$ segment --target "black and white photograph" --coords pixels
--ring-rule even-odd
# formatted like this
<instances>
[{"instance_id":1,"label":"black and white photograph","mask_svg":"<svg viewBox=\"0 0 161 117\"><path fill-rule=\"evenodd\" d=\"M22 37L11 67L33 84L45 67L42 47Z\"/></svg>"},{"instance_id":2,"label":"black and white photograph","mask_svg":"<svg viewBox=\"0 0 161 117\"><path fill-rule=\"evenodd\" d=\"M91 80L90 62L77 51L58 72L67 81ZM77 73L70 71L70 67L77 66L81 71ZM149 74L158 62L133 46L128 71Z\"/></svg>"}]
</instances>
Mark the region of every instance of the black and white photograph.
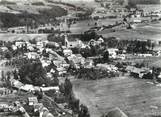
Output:
<instances>
[{"instance_id":1,"label":"black and white photograph","mask_svg":"<svg viewBox=\"0 0 161 117\"><path fill-rule=\"evenodd\" d=\"M0 117L161 117L161 0L0 0Z\"/></svg>"}]
</instances>

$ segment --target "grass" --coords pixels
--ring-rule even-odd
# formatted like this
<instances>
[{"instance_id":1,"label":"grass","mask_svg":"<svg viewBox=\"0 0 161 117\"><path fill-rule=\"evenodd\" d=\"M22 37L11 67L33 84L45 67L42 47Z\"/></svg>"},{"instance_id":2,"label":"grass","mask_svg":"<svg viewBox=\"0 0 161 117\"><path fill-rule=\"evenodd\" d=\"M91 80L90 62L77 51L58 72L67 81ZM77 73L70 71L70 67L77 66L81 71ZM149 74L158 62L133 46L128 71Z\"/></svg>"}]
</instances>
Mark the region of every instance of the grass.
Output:
<instances>
[{"instance_id":1,"label":"grass","mask_svg":"<svg viewBox=\"0 0 161 117\"><path fill-rule=\"evenodd\" d=\"M22 40L26 40L26 41L34 39L38 39L39 38L41 40L47 40L47 35L49 34L14 34L10 33L12 34L8 33L0 33L0 40L5 41L9 41Z\"/></svg>"},{"instance_id":2,"label":"grass","mask_svg":"<svg viewBox=\"0 0 161 117\"><path fill-rule=\"evenodd\" d=\"M76 97L80 99L81 103L86 104L89 109L90 113L92 117L100 117L103 113L107 113L110 109L117 107L118 107L130 117L151 117L151 115L160 115L161 104L160 100L161 94L161 88L151 84L145 83L147 82L151 82L150 80L140 79L135 79L128 76L124 76L122 77L108 79L110 78L108 78L95 81L85 81L81 80L73 81L74 89L74 90ZM152 109L152 105L153 106L157 107L157 109Z\"/></svg>"}]
</instances>

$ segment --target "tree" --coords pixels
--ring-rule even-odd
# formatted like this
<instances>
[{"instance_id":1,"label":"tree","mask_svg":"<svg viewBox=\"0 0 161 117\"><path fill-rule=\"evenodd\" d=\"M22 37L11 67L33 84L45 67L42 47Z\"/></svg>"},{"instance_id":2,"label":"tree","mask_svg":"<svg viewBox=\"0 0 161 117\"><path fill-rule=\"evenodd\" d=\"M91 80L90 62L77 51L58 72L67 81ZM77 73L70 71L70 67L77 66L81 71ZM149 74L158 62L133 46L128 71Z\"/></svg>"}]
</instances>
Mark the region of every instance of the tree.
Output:
<instances>
[{"instance_id":1,"label":"tree","mask_svg":"<svg viewBox=\"0 0 161 117\"><path fill-rule=\"evenodd\" d=\"M5 58L10 59L12 58L12 53L9 51L8 50L5 54Z\"/></svg>"},{"instance_id":2,"label":"tree","mask_svg":"<svg viewBox=\"0 0 161 117\"><path fill-rule=\"evenodd\" d=\"M120 3L118 4L122 5L124 4L124 0L115 0L115 2Z\"/></svg>"},{"instance_id":3,"label":"tree","mask_svg":"<svg viewBox=\"0 0 161 117\"><path fill-rule=\"evenodd\" d=\"M152 51L154 49L155 45L155 43L152 43Z\"/></svg>"},{"instance_id":4,"label":"tree","mask_svg":"<svg viewBox=\"0 0 161 117\"><path fill-rule=\"evenodd\" d=\"M149 50L151 49L152 45L152 44L151 40L147 40L147 46Z\"/></svg>"},{"instance_id":5,"label":"tree","mask_svg":"<svg viewBox=\"0 0 161 117\"><path fill-rule=\"evenodd\" d=\"M42 99L43 97L43 92L41 91L35 91L35 95L37 96L38 100Z\"/></svg>"},{"instance_id":6,"label":"tree","mask_svg":"<svg viewBox=\"0 0 161 117\"><path fill-rule=\"evenodd\" d=\"M98 36L96 32L92 30L88 30L90 31L83 32L85 33L81 35L81 40L84 41L90 41L92 39L98 38Z\"/></svg>"},{"instance_id":7,"label":"tree","mask_svg":"<svg viewBox=\"0 0 161 117\"><path fill-rule=\"evenodd\" d=\"M47 57L49 57L49 53L46 52L46 49L43 49L42 54L42 56Z\"/></svg>"},{"instance_id":8,"label":"tree","mask_svg":"<svg viewBox=\"0 0 161 117\"><path fill-rule=\"evenodd\" d=\"M92 46L91 44L90 48L91 46L91 50L89 51L91 51L91 55L94 56L96 56L97 52L96 46Z\"/></svg>"},{"instance_id":9,"label":"tree","mask_svg":"<svg viewBox=\"0 0 161 117\"><path fill-rule=\"evenodd\" d=\"M10 89L11 89L11 81L10 83L11 76L11 72L7 72L7 77L5 79L6 86Z\"/></svg>"},{"instance_id":10,"label":"tree","mask_svg":"<svg viewBox=\"0 0 161 117\"><path fill-rule=\"evenodd\" d=\"M1 77L2 81L5 81L5 75L3 70L1 73Z\"/></svg>"},{"instance_id":11,"label":"tree","mask_svg":"<svg viewBox=\"0 0 161 117\"><path fill-rule=\"evenodd\" d=\"M59 86L60 92L64 94L65 92L65 88L63 83L62 82Z\"/></svg>"},{"instance_id":12,"label":"tree","mask_svg":"<svg viewBox=\"0 0 161 117\"><path fill-rule=\"evenodd\" d=\"M14 78L15 79L17 80L18 78L18 73L15 69L13 72Z\"/></svg>"},{"instance_id":13,"label":"tree","mask_svg":"<svg viewBox=\"0 0 161 117\"><path fill-rule=\"evenodd\" d=\"M132 8L137 8L136 3L132 2L129 2L127 6L125 7L130 10Z\"/></svg>"},{"instance_id":14,"label":"tree","mask_svg":"<svg viewBox=\"0 0 161 117\"><path fill-rule=\"evenodd\" d=\"M109 60L109 54L108 50L104 52L103 57L104 62L108 62Z\"/></svg>"},{"instance_id":15,"label":"tree","mask_svg":"<svg viewBox=\"0 0 161 117\"><path fill-rule=\"evenodd\" d=\"M90 117L90 115L88 109L85 105L80 105L80 110L78 114L78 117Z\"/></svg>"},{"instance_id":16,"label":"tree","mask_svg":"<svg viewBox=\"0 0 161 117\"><path fill-rule=\"evenodd\" d=\"M64 92L66 97L70 97L72 93L72 84L68 78L66 78L65 81L64 86L65 92Z\"/></svg>"},{"instance_id":17,"label":"tree","mask_svg":"<svg viewBox=\"0 0 161 117\"><path fill-rule=\"evenodd\" d=\"M36 44L36 42L37 42L35 38L28 41L32 44Z\"/></svg>"},{"instance_id":18,"label":"tree","mask_svg":"<svg viewBox=\"0 0 161 117\"><path fill-rule=\"evenodd\" d=\"M85 48L81 48L80 52L82 56L86 58L92 55L91 53L91 49L87 47Z\"/></svg>"},{"instance_id":19,"label":"tree","mask_svg":"<svg viewBox=\"0 0 161 117\"><path fill-rule=\"evenodd\" d=\"M59 84L59 79L56 77L55 76L53 80L51 80L50 84L53 86L58 86Z\"/></svg>"},{"instance_id":20,"label":"tree","mask_svg":"<svg viewBox=\"0 0 161 117\"><path fill-rule=\"evenodd\" d=\"M46 71L42 66L41 62L39 61L33 61L30 63L25 64L19 69L19 73L21 82L25 83L26 84L32 84L37 86L41 86L43 84L48 85L49 82L47 78L46 77Z\"/></svg>"}]
</instances>

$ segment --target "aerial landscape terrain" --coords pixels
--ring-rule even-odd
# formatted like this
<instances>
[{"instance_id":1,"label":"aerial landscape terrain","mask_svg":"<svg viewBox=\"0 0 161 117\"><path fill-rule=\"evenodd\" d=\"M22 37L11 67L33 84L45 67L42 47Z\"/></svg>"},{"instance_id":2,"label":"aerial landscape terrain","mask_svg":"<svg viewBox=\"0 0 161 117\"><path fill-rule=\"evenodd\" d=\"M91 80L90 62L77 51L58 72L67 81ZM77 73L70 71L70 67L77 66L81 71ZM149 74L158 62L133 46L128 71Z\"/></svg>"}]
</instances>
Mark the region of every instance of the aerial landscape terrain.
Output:
<instances>
[{"instance_id":1,"label":"aerial landscape terrain","mask_svg":"<svg viewBox=\"0 0 161 117\"><path fill-rule=\"evenodd\" d=\"M0 117L161 117L161 0L0 0Z\"/></svg>"}]
</instances>

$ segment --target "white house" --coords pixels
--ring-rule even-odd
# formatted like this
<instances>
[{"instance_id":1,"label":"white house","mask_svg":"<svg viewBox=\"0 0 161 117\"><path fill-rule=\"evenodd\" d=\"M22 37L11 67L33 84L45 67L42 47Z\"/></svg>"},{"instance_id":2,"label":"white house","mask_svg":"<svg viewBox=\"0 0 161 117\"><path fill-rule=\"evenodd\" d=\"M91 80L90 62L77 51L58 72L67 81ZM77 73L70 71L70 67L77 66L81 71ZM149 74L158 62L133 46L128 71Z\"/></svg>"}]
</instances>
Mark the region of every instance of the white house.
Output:
<instances>
[{"instance_id":1,"label":"white house","mask_svg":"<svg viewBox=\"0 0 161 117\"><path fill-rule=\"evenodd\" d=\"M75 38L71 36L65 36L65 44L67 48L76 48L80 47L81 48L83 44L83 42L77 38Z\"/></svg>"},{"instance_id":2,"label":"white house","mask_svg":"<svg viewBox=\"0 0 161 117\"><path fill-rule=\"evenodd\" d=\"M72 50L70 49L64 49L63 52L65 56L69 56L72 55Z\"/></svg>"},{"instance_id":3,"label":"white house","mask_svg":"<svg viewBox=\"0 0 161 117\"><path fill-rule=\"evenodd\" d=\"M111 49L108 49L110 59L111 58L116 59L117 55L117 53L118 49L113 48L109 48Z\"/></svg>"},{"instance_id":4,"label":"white house","mask_svg":"<svg viewBox=\"0 0 161 117\"><path fill-rule=\"evenodd\" d=\"M25 26L20 26L18 27L14 27L8 28L8 32L13 33L25 33L27 31L27 27Z\"/></svg>"},{"instance_id":5,"label":"white house","mask_svg":"<svg viewBox=\"0 0 161 117\"><path fill-rule=\"evenodd\" d=\"M26 56L30 59L34 59L39 58L39 55L35 52L28 52L30 53L25 53Z\"/></svg>"},{"instance_id":6,"label":"white house","mask_svg":"<svg viewBox=\"0 0 161 117\"><path fill-rule=\"evenodd\" d=\"M15 46L20 48L26 45L26 42L21 41L17 41L16 43L15 41Z\"/></svg>"},{"instance_id":7,"label":"white house","mask_svg":"<svg viewBox=\"0 0 161 117\"><path fill-rule=\"evenodd\" d=\"M104 40L101 36L97 41L98 44L104 43Z\"/></svg>"}]
</instances>

